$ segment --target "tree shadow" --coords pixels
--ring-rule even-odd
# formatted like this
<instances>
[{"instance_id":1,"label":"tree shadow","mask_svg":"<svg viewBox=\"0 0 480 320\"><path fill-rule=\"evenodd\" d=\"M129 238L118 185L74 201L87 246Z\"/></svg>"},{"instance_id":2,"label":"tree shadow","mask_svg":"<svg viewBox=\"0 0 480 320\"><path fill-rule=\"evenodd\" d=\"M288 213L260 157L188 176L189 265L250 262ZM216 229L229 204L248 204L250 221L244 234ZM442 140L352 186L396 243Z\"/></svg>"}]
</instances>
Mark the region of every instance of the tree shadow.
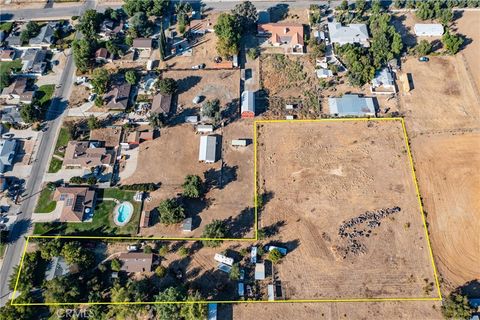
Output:
<instances>
[{"instance_id":1,"label":"tree shadow","mask_svg":"<svg viewBox=\"0 0 480 320\"><path fill-rule=\"evenodd\" d=\"M267 9L269 13L270 17L270 22L275 23L285 19L288 15L289 11L289 5L287 4L276 4L276 5Z\"/></svg>"},{"instance_id":2,"label":"tree shadow","mask_svg":"<svg viewBox=\"0 0 480 320\"><path fill-rule=\"evenodd\" d=\"M178 114L177 114L168 120L167 125L168 126L174 126L180 124L185 123L185 117L190 116L194 116L198 114L198 109L191 107L184 109Z\"/></svg>"},{"instance_id":3,"label":"tree shadow","mask_svg":"<svg viewBox=\"0 0 480 320\"><path fill-rule=\"evenodd\" d=\"M284 227L286 224L284 220L280 220L282 221L278 221L270 225L263 228L262 229L265 233L266 238L271 237L277 235L282 227Z\"/></svg>"},{"instance_id":4,"label":"tree shadow","mask_svg":"<svg viewBox=\"0 0 480 320\"><path fill-rule=\"evenodd\" d=\"M186 216L192 218L192 230L196 229L200 226L202 221L201 217L199 217L200 213L204 211L206 209L211 205L211 200L209 199L200 199L182 198L181 201L186 212Z\"/></svg>"},{"instance_id":5,"label":"tree shadow","mask_svg":"<svg viewBox=\"0 0 480 320\"><path fill-rule=\"evenodd\" d=\"M218 170L211 168L204 172L204 177L205 183L208 189L209 190L213 188L222 189L227 185L232 182L237 180L237 173L238 167L237 165L233 166L228 166L230 165L223 164L221 168Z\"/></svg>"},{"instance_id":6,"label":"tree shadow","mask_svg":"<svg viewBox=\"0 0 480 320\"><path fill-rule=\"evenodd\" d=\"M480 280L475 279L470 281L469 281L455 290L456 291L463 295L467 296L469 298L480 298Z\"/></svg>"},{"instance_id":7,"label":"tree shadow","mask_svg":"<svg viewBox=\"0 0 480 320\"><path fill-rule=\"evenodd\" d=\"M190 90L200 83L202 77L198 76L187 76L187 77L177 80L177 89L178 87L176 94L181 94L186 92Z\"/></svg>"},{"instance_id":8,"label":"tree shadow","mask_svg":"<svg viewBox=\"0 0 480 320\"><path fill-rule=\"evenodd\" d=\"M12 228L7 239L7 243L13 243L20 239L30 228L32 224L30 219L22 219L15 221L12 226Z\"/></svg>"},{"instance_id":9,"label":"tree shadow","mask_svg":"<svg viewBox=\"0 0 480 320\"><path fill-rule=\"evenodd\" d=\"M234 238L243 238L246 234L252 230L252 223L254 220L254 212L253 208L247 207L240 212L237 216L233 217L232 216L225 220L226 226L230 236Z\"/></svg>"}]
</instances>

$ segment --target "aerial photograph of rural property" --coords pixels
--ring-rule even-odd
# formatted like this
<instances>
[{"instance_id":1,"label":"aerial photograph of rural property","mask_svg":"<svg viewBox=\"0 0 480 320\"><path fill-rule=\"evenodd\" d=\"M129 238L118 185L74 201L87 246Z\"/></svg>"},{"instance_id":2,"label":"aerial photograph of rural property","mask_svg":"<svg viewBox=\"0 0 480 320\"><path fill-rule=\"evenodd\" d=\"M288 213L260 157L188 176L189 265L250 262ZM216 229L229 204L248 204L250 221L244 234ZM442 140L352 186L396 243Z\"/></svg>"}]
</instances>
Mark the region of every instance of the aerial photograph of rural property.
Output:
<instances>
[{"instance_id":1,"label":"aerial photograph of rural property","mask_svg":"<svg viewBox=\"0 0 480 320\"><path fill-rule=\"evenodd\" d=\"M389 320L480 320L480 0L0 0L0 320L311 320L315 319Z\"/></svg>"}]
</instances>

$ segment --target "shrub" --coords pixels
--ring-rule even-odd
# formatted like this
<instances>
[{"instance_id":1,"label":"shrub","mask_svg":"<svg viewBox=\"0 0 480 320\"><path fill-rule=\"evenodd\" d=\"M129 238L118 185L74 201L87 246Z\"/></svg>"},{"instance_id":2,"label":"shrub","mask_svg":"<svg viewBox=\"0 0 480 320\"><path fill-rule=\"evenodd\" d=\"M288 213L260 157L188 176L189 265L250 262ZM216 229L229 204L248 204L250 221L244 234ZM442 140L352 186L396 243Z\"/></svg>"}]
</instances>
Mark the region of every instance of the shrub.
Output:
<instances>
[{"instance_id":1,"label":"shrub","mask_svg":"<svg viewBox=\"0 0 480 320\"><path fill-rule=\"evenodd\" d=\"M138 184L124 185L120 186L121 191L122 190L137 191L142 191L149 192L157 190L158 186L154 183L140 183Z\"/></svg>"},{"instance_id":2,"label":"shrub","mask_svg":"<svg viewBox=\"0 0 480 320\"><path fill-rule=\"evenodd\" d=\"M163 245L159 250L159 255L163 257L167 255L169 251L169 249L168 245Z\"/></svg>"},{"instance_id":3,"label":"shrub","mask_svg":"<svg viewBox=\"0 0 480 320\"><path fill-rule=\"evenodd\" d=\"M177 203L175 199L168 199L161 202L158 208L160 215L160 222L167 225L178 223L182 221L185 217L184 209L181 205Z\"/></svg>"},{"instance_id":4,"label":"shrub","mask_svg":"<svg viewBox=\"0 0 480 320\"><path fill-rule=\"evenodd\" d=\"M203 185L202 181L200 177L196 175L187 175L184 182L183 187L183 194L185 197L192 198L200 198L203 194Z\"/></svg>"},{"instance_id":5,"label":"shrub","mask_svg":"<svg viewBox=\"0 0 480 320\"><path fill-rule=\"evenodd\" d=\"M181 257L185 257L189 255L189 253L190 253L188 248L183 246L179 248L178 253Z\"/></svg>"},{"instance_id":6,"label":"shrub","mask_svg":"<svg viewBox=\"0 0 480 320\"><path fill-rule=\"evenodd\" d=\"M116 271L116 272L120 271L122 266L122 262L118 259L116 258L111 260L111 265L110 263L111 269L112 271Z\"/></svg>"},{"instance_id":7,"label":"shrub","mask_svg":"<svg viewBox=\"0 0 480 320\"><path fill-rule=\"evenodd\" d=\"M168 270L164 267L160 265L155 269L155 273L159 278L163 278L166 275L167 271Z\"/></svg>"},{"instance_id":8,"label":"shrub","mask_svg":"<svg viewBox=\"0 0 480 320\"><path fill-rule=\"evenodd\" d=\"M269 260L271 260L273 264L276 264L281 261L282 255L278 249L274 249L270 251L268 255Z\"/></svg>"}]
</instances>

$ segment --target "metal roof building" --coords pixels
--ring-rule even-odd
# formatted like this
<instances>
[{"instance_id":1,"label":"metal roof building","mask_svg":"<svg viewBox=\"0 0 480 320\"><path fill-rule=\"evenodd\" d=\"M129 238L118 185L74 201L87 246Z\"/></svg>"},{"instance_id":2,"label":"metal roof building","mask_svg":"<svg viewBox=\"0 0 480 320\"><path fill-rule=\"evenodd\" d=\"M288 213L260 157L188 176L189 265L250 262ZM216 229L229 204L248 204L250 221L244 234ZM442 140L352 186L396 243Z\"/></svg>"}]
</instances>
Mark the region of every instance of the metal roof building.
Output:
<instances>
[{"instance_id":1,"label":"metal roof building","mask_svg":"<svg viewBox=\"0 0 480 320\"><path fill-rule=\"evenodd\" d=\"M329 98L328 101L329 107L329 111L330 115L341 116L376 116L374 103L372 98L359 97L358 95L346 94L342 97L336 98Z\"/></svg>"},{"instance_id":2,"label":"metal roof building","mask_svg":"<svg viewBox=\"0 0 480 320\"><path fill-rule=\"evenodd\" d=\"M16 140L2 140L4 139L0 140L0 173L4 173L7 168L13 165L13 160L15 156L16 152L17 144Z\"/></svg>"},{"instance_id":3,"label":"metal roof building","mask_svg":"<svg viewBox=\"0 0 480 320\"><path fill-rule=\"evenodd\" d=\"M414 31L416 36L442 36L444 32L444 27L440 24L415 24L414 27Z\"/></svg>"},{"instance_id":4,"label":"metal roof building","mask_svg":"<svg viewBox=\"0 0 480 320\"><path fill-rule=\"evenodd\" d=\"M213 163L217 161L217 137L213 135L209 135L207 136L201 136L200 138L199 157L199 161L201 161L207 163Z\"/></svg>"},{"instance_id":5,"label":"metal roof building","mask_svg":"<svg viewBox=\"0 0 480 320\"><path fill-rule=\"evenodd\" d=\"M241 96L241 117L244 118L253 118L255 115L255 101L254 92L250 91L244 91Z\"/></svg>"},{"instance_id":6,"label":"metal roof building","mask_svg":"<svg viewBox=\"0 0 480 320\"><path fill-rule=\"evenodd\" d=\"M255 268L255 280L264 280L265 278L265 267L264 263L256 263Z\"/></svg>"},{"instance_id":7,"label":"metal roof building","mask_svg":"<svg viewBox=\"0 0 480 320\"><path fill-rule=\"evenodd\" d=\"M369 36L366 24L351 24L344 26L340 23L334 22L332 23L328 23L328 27L330 38L332 43L337 43L343 45L349 43L353 44L356 43L362 44L364 46L369 46L369 41L368 43Z\"/></svg>"}]
</instances>

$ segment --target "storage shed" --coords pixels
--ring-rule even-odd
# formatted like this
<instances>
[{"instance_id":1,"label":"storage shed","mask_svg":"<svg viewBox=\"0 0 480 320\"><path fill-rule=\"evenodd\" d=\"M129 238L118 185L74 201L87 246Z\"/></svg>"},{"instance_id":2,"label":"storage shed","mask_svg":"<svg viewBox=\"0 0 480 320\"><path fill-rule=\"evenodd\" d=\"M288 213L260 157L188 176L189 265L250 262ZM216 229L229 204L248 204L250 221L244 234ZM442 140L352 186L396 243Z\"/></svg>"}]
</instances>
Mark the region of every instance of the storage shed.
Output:
<instances>
[{"instance_id":1,"label":"storage shed","mask_svg":"<svg viewBox=\"0 0 480 320\"><path fill-rule=\"evenodd\" d=\"M340 116L374 116L376 115L374 103L372 98L361 97L357 95L351 94L346 94L342 97L334 98L328 98L329 112L331 115Z\"/></svg>"},{"instance_id":2,"label":"storage shed","mask_svg":"<svg viewBox=\"0 0 480 320\"><path fill-rule=\"evenodd\" d=\"M416 36L421 36L438 37L442 36L444 32L444 27L440 24L415 24L414 27L414 31Z\"/></svg>"},{"instance_id":3,"label":"storage shed","mask_svg":"<svg viewBox=\"0 0 480 320\"><path fill-rule=\"evenodd\" d=\"M241 117L244 118L253 118L255 115L255 101L254 92L250 91L245 91L242 93L241 100Z\"/></svg>"},{"instance_id":4,"label":"storage shed","mask_svg":"<svg viewBox=\"0 0 480 320\"><path fill-rule=\"evenodd\" d=\"M183 232L191 232L192 230L192 218L190 217L183 220L182 229Z\"/></svg>"},{"instance_id":5,"label":"storage shed","mask_svg":"<svg viewBox=\"0 0 480 320\"><path fill-rule=\"evenodd\" d=\"M255 280L264 280L265 278L265 267L264 263L256 263L255 270Z\"/></svg>"},{"instance_id":6,"label":"storage shed","mask_svg":"<svg viewBox=\"0 0 480 320\"><path fill-rule=\"evenodd\" d=\"M213 131L213 125L197 125L196 129L197 133L212 133Z\"/></svg>"},{"instance_id":7,"label":"storage shed","mask_svg":"<svg viewBox=\"0 0 480 320\"><path fill-rule=\"evenodd\" d=\"M217 160L217 137L213 135L210 135L206 136L201 136L200 138L199 155L199 161L207 163L215 163Z\"/></svg>"}]
</instances>

